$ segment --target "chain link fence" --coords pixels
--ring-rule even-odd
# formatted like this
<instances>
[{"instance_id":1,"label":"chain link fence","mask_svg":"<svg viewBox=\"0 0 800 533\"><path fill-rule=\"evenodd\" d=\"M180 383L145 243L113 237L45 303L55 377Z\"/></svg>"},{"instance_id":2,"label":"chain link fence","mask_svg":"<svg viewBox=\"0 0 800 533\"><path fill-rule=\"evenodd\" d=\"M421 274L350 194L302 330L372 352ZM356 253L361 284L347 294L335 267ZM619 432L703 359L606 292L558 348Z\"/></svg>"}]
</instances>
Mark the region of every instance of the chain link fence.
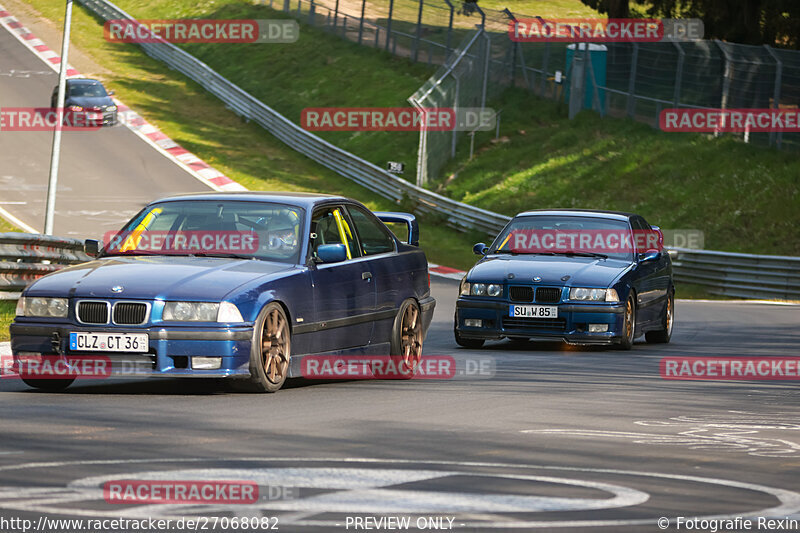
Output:
<instances>
[{"instance_id":1,"label":"chain link fence","mask_svg":"<svg viewBox=\"0 0 800 533\"><path fill-rule=\"evenodd\" d=\"M541 97L570 103L570 115L588 107L604 115L631 118L658 128L660 111L667 108L748 108L797 109L800 104L800 51L710 41L639 43L610 43L588 47L562 42L512 42L508 35L509 21L534 18L527 15L482 8L476 3L457 0L259 0L263 4L295 14L308 23L364 45L368 45L417 62L441 65L435 75L408 100L421 107L477 106L479 93L482 106L506 86L523 86ZM436 177L452 156L464 132L421 132L417 177L420 184ZM800 148L800 133L735 133L747 142L780 148ZM581 79L576 91L569 91L575 75Z\"/></svg>"}]
</instances>

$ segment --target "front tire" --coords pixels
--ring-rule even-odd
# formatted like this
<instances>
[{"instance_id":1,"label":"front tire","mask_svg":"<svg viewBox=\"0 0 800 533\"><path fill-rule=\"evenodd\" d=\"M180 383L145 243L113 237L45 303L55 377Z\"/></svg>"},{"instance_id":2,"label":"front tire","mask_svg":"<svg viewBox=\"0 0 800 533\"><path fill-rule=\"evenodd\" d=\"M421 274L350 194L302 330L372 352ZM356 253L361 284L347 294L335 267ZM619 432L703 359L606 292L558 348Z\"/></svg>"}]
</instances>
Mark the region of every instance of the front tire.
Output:
<instances>
[{"instance_id":1,"label":"front tire","mask_svg":"<svg viewBox=\"0 0 800 533\"><path fill-rule=\"evenodd\" d=\"M291 356L291 336L288 320L282 306L278 303L272 302L261 311L255 325L251 350L250 369L251 376L245 387L248 391L275 393L282 387L288 375Z\"/></svg>"},{"instance_id":2,"label":"front tire","mask_svg":"<svg viewBox=\"0 0 800 533\"><path fill-rule=\"evenodd\" d=\"M648 343L669 343L670 341L673 327L674 317L674 291L669 295L662 320L662 329L645 333L645 338Z\"/></svg>"},{"instance_id":3,"label":"front tire","mask_svg":"<svg viewBox=\"0 0 800 533\"><path fill-rule=\"evenodd\" d=\"M623 321L623 328L624 338L618 344L618 348L624 350L629 350L633 347L633 343L635 338L636 316L636 305L633 292L631 290L626 303L626 308Z\"/></svg>"},{"instance_id":4,"label":"front tire","mask_svg":"<svg viewBox=\"0 0 800 533\"><path fill-rule=\"evenodd\" d=\"M30 387L46 391L55 392L62 391L71 385L76 379L34 379L22 378L23 382Z\"/></svg>"},{"instance_id":5,"label":"front tire","mask_svg":"<svg viewBox=\"0 0 800 533\"><path fill-rule=\"evenodd\" d=\"M398 372L397 377L401 379L409 379L413 377L421 360L423 343L422 320L419 304L414 299L408 299L403 302L394 321L390 343L391 358Z\"/></svg>"}]
</instances>

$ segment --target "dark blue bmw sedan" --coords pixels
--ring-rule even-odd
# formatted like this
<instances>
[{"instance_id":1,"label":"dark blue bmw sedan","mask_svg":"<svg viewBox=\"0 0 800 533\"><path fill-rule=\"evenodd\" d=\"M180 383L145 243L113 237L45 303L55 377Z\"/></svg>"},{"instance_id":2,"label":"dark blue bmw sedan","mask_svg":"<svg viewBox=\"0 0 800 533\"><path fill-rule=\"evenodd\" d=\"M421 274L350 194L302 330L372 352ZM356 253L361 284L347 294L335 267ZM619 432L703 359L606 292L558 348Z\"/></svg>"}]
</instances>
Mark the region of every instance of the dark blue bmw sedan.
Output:
<instances>
[{"instance_id":1,"label":"dark blue bmw sedan","mask_svg":"<svg viewBox=\"0 0 800 533\"><path fill-rule=\"evenodd\" d=\"M15 362L47 357L65 361L63 367L74 369L92 355L108 360L113 375L229 377L255 391L276 392L288 377L300 375L302 358L346 354L384 355L412 370L420 361L424 337L436 303L431 296L426 256L418 247L419 229L414 216L402 213L372 213L360 203L343 197L298 193L213 193L172 197L149 204L119 231L105 238L103 247L96 241L87 241L87 253L98 255L96 260L64 269L35 281L23 292L10 333ZM30 386L60 390L75 378L47 379L20 374ZM407 243L399 240L382 221L405 224L408 231Z\"/></svg>"},{"instance_id":2,"label":"dark blue bmw sedan","mask_svg":"<svg viewBox=\"0 0 800 533\"><path fill-rule=\"evenodd\" d=\"M483 256L462 280L456 307L454 330L456 342L463 347L478 348L487 340L507 338L515 340L562 340L571 344L594 345L612 345L629 350L637 337L644 335L648 342L665 343L670 341L674 317L674 290L671 259L662 246L663 238L658 227L649 225L640 215L615 212L575 210L537 210L522 213L513 218L490 246L475 244L475 253Z\"/></svg>"}]
</instances>

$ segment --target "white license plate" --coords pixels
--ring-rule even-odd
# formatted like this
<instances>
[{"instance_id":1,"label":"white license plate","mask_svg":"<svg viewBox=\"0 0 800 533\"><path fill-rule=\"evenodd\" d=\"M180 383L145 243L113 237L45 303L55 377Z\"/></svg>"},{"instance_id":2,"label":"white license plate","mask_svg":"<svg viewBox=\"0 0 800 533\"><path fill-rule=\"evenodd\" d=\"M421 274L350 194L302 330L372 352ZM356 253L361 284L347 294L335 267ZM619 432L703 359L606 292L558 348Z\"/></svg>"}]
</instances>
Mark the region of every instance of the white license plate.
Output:
<instances>
[{"instance_id":1,"label":"white license plate","mask_svg":"<svg viewBox=\"0 0 800 533\"><path fill-rule=\"evenodd\" d=\"M536 318L558 318L558 307L556 306L519 305L510 305L509 316L513 317Z\"/></svg>"},{"instance_id":2,"label":"white license plate","mask_svg":"<svg viewBox=\"0 0 800 533\"><path fill-rule=\"evenodd\" d=\"M70 350L77 351L131 352L143 353L148 351L149 345L149 339L148 334L142 333L104 333L70 332Z\"/></svg>"}]
</instances>

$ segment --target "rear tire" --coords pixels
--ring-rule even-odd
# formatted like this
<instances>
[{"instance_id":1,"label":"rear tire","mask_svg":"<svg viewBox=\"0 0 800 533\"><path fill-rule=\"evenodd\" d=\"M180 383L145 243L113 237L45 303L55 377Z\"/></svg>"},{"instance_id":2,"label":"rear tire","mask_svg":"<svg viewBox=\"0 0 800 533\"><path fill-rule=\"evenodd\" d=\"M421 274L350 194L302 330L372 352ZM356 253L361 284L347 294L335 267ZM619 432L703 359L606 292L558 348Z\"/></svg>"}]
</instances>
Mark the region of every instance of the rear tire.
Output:
<instances>
[{"instance_id":1,"label":"rear tire","mask_svg":"<svg viewBox=\"0 0 800 533\"><path fill-rule=\"evenodd\" d=\"M670 341L673 327L674 317L674 291L669 295L662 320L662 325L663 329L652 331L645 333L645 338L648 343L669 343Z\"/></svg>"},{"instance_id":2,"label":"rear tire","mask_svg":"<svg viewBox=\"0 0 800 533\"><path fill-rule=\"evenodd\" d=\"M23 382L30 387L42 390L54 392L62 391L71 385L76 379L34 379L22 378Z\"/></svg>"},{"instance_id":3,"label":"rear tire","mask_svg":"<svg viewBox=\"0 0 800 533\"><path fill-rule=\"evenodd\" d=\"M398 375L390 378L407 379L414 377L422 357L423 338L421 309L415 299L407 299L401 305L393 325L390 343L390 354Z\"/></svg>"},{"instance_id":4,"label":"rear tire","mask_svg":"<svg viewBox=\"0 0 800 533\"><path fill-rule=\"evenodd\" d=\"M633 343L635 338L636 316L636 306L633 292L631 291L627 300L623 323L623 330L625 337L617 345L618 348L624 350L629 350L633 347Z\"/></svg>"},{"instance_id":5,"label":"rear tire","mask_svg":"<svg viewBox=\"0 0 800 533\"><path fill-rule=\"evenodd\" d=\"M251 349L250 368L251 377L248 381L238 382L242 389L252 392L271 393L277 392L284 384L288 374L291 357L291 336L288 319L281 305L272 301L261 312L255 324Z\"/></svg>"}]
</instances>

